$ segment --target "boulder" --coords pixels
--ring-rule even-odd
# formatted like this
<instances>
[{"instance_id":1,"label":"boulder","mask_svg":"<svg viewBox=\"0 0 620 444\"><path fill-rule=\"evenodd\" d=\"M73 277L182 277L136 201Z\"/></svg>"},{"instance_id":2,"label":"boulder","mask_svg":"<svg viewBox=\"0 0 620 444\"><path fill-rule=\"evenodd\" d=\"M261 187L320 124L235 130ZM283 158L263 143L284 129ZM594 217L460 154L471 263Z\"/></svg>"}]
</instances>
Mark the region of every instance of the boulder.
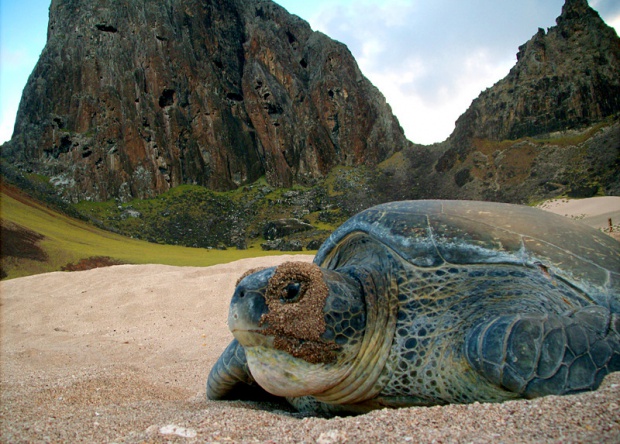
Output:
<instances>
[{"instance_id":1,"label":"boulder","mask_svg":"<svg viewBox=\"0 0 620 444\"><path fill-rule=\"evenodd\" d=\"M288 218L271 221L266 223L263 229L263 237L267 240L271 240L280 239L291 235L297 233L314 229L312 225L295 218Z\"/></svg>"}]
</instances>

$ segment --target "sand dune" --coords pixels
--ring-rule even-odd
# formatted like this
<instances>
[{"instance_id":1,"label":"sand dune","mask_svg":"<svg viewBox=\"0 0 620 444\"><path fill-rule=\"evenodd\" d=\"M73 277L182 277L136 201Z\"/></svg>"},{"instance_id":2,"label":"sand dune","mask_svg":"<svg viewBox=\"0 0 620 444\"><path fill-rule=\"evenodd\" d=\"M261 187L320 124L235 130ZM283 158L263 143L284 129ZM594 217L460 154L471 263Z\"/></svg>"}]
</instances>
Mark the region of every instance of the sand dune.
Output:
<instances>
[{"instance_id":1,"label":"sand dune","mask_svg":"<svg viewBox=\"0 0 620 444\"><path fill-rule=\"evenodd\" d=\"M1 442L324 442L620 442L620 374L611 374L597 392L494 404L480 404L376 411L366 415L337 419L300 418L282 405L242 402L214 402L205 400L204 389L209 370L231 338L226 326L227 308L237 277L249 268L273 264L292 259L310 261L312 256L284 256L249 259L206 268L125 265L71 273L52 273L1 282Z\"/></svg>"},{"instance_id":2,"label":"sand dune","mask_svg":"<svg viewBox=\"0 0 620 444\"><path fill-rule=\"evenodd\" d=\"M619 240L618 234L620 234L620 197L616 196L604 196L585 199L572 200L566 199L557 199L544 202L539 207L545 210L572 218L598 229L609 231L609 221L611 220L615 233L612 233L613 237Z\"/></svg>"}]
</instances>

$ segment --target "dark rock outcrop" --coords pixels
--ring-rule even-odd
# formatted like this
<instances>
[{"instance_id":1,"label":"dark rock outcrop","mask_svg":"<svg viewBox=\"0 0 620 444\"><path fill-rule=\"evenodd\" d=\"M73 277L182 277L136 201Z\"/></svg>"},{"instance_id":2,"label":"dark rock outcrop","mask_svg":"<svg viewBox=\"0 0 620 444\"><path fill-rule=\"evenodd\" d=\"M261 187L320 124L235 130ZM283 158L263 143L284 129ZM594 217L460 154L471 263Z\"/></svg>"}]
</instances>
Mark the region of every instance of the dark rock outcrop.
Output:
<instances>
[{"instance_id":1,"label":"dark rock outcrop","mask_svg":"<svg viewBox=\"0 0 620 444\"><path fill-rule=\"evenodd\" d=\"M314 229L312 225L295 218L289 218L285 219L280 219L267 222L263 229L263 238L267 240L274 240L287 237L293 234Z\"/></svg>"},{"instance_id":2,"label":"dark rock outcrop","mask_svg":"<svg viewBox=\"0 0 620 444\"><path fill-rule=\"evenodd\" d=\"M166 0L155 2L132 0L52 0L47 43L23 93L12 140L3 146L3 156L14 164L49 176L68 200L149 198L180 184L200 184L216 190L231 189L266 175L269 184L280 186L308 182L325 175L334 165L376 164L409 144L381 93L362 74L346 46L312 30L307 23L268 0Z\"/></svg>"},{"instance_id":3,"label":"dark rock outcrop","mask_svg":"<svg viewBox=\"0 0 620 444\"><path fill-rule=\"evenodd\" d=\"M263 251L303 251L302 243L298 240L293 240L277 239L275 240L270 240L260 244Z\"/></svg>"},{"instance_id":4,"label":"dark rock outcrop","mask_svg":"<svg viewBox=\"0 0 620 444\"><path fill-rule=\"evenodd\" d=\"M584 128L620 112L620 41L614 29L606 25L597 12L589 7L587 0L567 0L560 15L556 20L557 25L545 32L542 28L525 44L520 47L517 56L517 62L508 75L475 99L468 110L457 120L455 129L449 139L451 146L436 165L439 172L448 171L475 149L474 144L475 139L495 141L511 140L571 129Z\"/></svg>"}]
</instances>

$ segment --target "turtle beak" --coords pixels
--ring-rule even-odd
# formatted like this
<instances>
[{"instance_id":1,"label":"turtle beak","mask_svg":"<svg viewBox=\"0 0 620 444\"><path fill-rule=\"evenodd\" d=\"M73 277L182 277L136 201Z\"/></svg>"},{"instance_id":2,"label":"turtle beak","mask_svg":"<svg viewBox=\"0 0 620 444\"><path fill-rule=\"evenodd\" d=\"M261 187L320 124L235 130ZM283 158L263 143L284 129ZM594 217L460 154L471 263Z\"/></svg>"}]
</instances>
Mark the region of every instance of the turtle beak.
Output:
<instances>
[{"instance_id":1,"label":"turtle beak","mask_svg":"<svg viewBox=\"0 0 620 444\"><path fill-rule=\"evenodd\" d=\"M264 296L267 286L269 280L274 272L275 266L252 274L243 279L236 288L232 298L229 310L228 325L235 338L244 346L258 345L254 344L257 340L264 341L264 336L258 333L266 327L260 325L261 317L269 311Z\"/></svg>"}]
</instances>

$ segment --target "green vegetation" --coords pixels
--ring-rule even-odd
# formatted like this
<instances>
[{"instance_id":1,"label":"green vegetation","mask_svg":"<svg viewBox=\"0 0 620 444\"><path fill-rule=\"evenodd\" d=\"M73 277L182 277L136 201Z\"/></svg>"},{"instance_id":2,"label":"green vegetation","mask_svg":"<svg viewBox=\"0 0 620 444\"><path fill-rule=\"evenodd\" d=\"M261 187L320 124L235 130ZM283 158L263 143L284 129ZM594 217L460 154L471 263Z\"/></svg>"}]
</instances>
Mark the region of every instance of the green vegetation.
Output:
<instances>
[{"instance_id":1,"label":"green vegetation","mask_svg":"<svg viewBox=\"0 0 620 444\"><path fill-rule=\"evenodd\" d=\"M155 263L184 266L205 266L233 261L242 258L286 253L276 250L304 250L313 253L333 230L349 217L362 209L377 203L372 189L373 171L365 167L339 167L334 169L325 180L306 186L296 185L290 188L278 189L270 186L263 177L256 182L228 192L216 192L200 186L182 185L151 199L123 202L112 200L105 202L82 201L74 205L63 201L56 194L47 177L19 172L3 162L1 166L4 180L1 212L3 239L9 239L2 251L1 278L11 278L45 272L64 270L74 270L120 262L136 264ZM313 226L312 230L289 234L265 247L263 232L266 222L290 217L301 219Z\"/></svg>"},{"instance_id":2,"label":"green vegetation","mask_svg":"<svg viewBox=\"0 0 620 444\"><path fill-rule=\"evenodd\" d=\"M243 228L235 216L239 211L239 205L230 198L202 187L185 185L173 189L153 199L137 200L122 204L113 201L103 202L82 202L75 207L77 211L101 226L128 236L163 244L178 244L194 247L212 247L237 245L242 246L238 239L243 234L238 231Z\"/></svg>"},{"instance_id":3,"label":"green vegetation","mask_svg":"<svg viewBox=\"0 0 620 444\"><path fill-rule=\"evenodd\" d=\"M616 120L609 120L580 131L572 131L498 142L478 139L473 140L473 150L466 158L458 158L453 173L438 173L432 169L449 147L448 142L431 147L412 145L376 166L336 166L326 177L284 189L270 186L264 178L228 192L216 192L200 186L183 185L148 200L68 203L45 176L22 171L0 158L0 173L6 185L2 199L2 220L3 234L2 271L13 277L43 272L92 266L120 261L126 263L158 263L176 265L210 265L250 256L268 255L279 249L315 251L333 230L351 216L368 207L386 201L427 198L472 198L513 202L536 202L558 196L583 197L617 192L617 159L613 148L618 132ZM304 231L283 229L265 239L265 226L286 218L297 218L314 227ZM29 248L14 248L15 254L6 254L11 239L20 239L29 244ZM45 205L35 203L33 198Z\"/></svg>"},{"instance_id":4,"label":"green vegetation","mask_svg":"<svg viewBox=\"0 0 620 444\"><path fill-rule=\"evenodd\" d=\"M8 278L12 278L46 272L57 271L68 264L90 257L105 256L124 263L139 264L153 263L180 266L206 266L234 261L243 258L279 254L254 248L242 251L234 249L222 251L167 245L160 245L126 237L99 229L89 224L58 213L32 200L22 192L12 187L3 186L1 198L1 211L3 231L9 228L18 228L26 232L38 234L33 242L42 250L44 260L9 256L2 252L2 269ZM99 204L103 208L108 208L108 204Z\"/></svg>"},{"instance_id":5,"label":"green vegetation","mask_svg":"<svg viewBox=\"0 0 620 444\"><path fill-rule=\"evenodd\" d=\"M157 243L206 248L259 248L264 241L262 237L264 227L267 222L285 218L297 218L313 225L315 229L293 236L303 247L319 244L339 225L350 216L375 203L370 184L374 175L367 168L336 167L326 179L311 186L296 185L290 188L272 188L263 178L254 183L226 192L216 192L200 186L184 185L176 187L154 198L121 203L116 201L100 202L83 201L72 206L72 210L101 228L135 238Z\"/></svg>"},{"instance_id":6,"label":"green vegetation","mask_svg":"<svg viewBox=\"0 0 620 444\"><path fill-rule=\"evenodd\" d=\"M566 147L577 146L589 140L603 129L610 126L614 123L613 119L609 118L597 124L582 130L575 130L563 132L558 132L532 137L529 136L514 140L510 139L499 141L494 141L486 139L474 139L474 146L481 152L485 154L491 154L495 151L502 150L528 142L537 145L551 145L561 147Z\"/></svg>"},{"instance_id":7,"label":"green vegetation","mask_svg":"<svg viewBox=\"0 0 620 444\"><path fill-rule=\"evenodd\" d=\"M528 137L527 139L533 142L541 144L552 145L563 147L580 145L593 137L597 133L604 128L610 126L613 122L613 120L609 118L595 125L590 127L583 131L574 131L566 133L556 133L553 135L549 135L542 137Z\"/></svg>"}]
</instances>

